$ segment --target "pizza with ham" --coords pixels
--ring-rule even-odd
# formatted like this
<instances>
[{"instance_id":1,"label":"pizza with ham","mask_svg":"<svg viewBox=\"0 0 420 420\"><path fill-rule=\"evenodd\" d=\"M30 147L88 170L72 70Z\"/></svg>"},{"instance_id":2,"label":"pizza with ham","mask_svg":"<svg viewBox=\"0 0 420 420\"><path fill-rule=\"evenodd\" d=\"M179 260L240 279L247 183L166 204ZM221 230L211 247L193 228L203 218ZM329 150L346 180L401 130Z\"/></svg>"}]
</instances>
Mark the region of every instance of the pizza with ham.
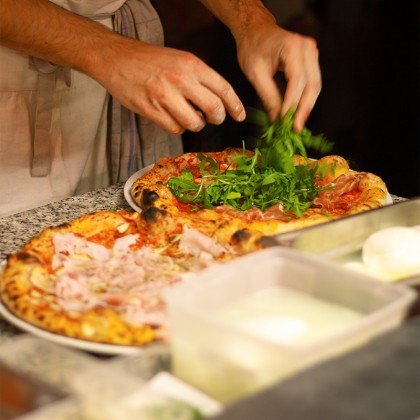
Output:
<instances>
[{"instance_id":1,"label":"pizza with ham","mask_svg":"<svg viewBox=\"0 0 420 420\"><path fill-rule=\"evenodd\" d=\"M3 305L14 315L30 324L59 335L100 343L139 346L154 342L165 342L168 338L163 294L164 290L212 264L222 263L235 257L234 251L196 229L190 228L179 220L166 221L163 225L152 215L122 211L104 211L86 215L63 225L45 229L17 252L9 256L0 283L0 295Z\"/></svg>"}]
</instances>

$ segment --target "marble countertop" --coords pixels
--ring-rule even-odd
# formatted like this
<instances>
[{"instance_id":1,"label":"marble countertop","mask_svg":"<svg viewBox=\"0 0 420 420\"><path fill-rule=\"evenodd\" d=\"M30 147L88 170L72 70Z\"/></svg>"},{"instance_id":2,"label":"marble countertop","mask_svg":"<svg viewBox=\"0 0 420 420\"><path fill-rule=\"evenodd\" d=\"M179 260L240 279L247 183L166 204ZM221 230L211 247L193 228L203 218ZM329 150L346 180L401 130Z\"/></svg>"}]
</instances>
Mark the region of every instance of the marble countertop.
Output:
<instances>
[{"instance_id":1,"label":"marble countertop","mask_svg":"<svg viewBox=\"0 0 420 420\"><path fill-rule=\"evenodd\" d=\"M17 250L33 237L37 235L45 228L58 225L72 220L85 214L101 210L118 209L132 210L126 201L123 192L124 184L121 183L102 189L90 192L79 196L75 196L43 206L20 213L6 217L0 219L0 260L6 259L7 255Z\"/></svg>"}]
</instances>

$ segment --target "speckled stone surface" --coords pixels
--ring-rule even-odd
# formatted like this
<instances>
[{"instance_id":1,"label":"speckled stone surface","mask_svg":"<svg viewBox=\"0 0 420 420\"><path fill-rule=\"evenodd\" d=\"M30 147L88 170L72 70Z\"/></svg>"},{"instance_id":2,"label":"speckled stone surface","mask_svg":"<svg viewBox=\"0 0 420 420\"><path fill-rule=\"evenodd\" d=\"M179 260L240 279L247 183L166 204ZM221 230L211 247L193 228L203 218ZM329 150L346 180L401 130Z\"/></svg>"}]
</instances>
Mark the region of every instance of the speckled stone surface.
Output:
<instances>
[{"instance_id":1,"label":"speckled stone surface","mask_svg":"<svg viewBox=\"0 0 420 420\"><path fill-rule=\"evenodd\" d=\"M102 210L119 209L132 210L125 200L123 190L124 184L117 184L103 189L72 197L30 210L3 218L0 218L0 260L6 259L7 255L15 251L25 244L28 240L37 235L45 228L58 225L74 219L88 213Z\"/></svg>"}]
</instances>

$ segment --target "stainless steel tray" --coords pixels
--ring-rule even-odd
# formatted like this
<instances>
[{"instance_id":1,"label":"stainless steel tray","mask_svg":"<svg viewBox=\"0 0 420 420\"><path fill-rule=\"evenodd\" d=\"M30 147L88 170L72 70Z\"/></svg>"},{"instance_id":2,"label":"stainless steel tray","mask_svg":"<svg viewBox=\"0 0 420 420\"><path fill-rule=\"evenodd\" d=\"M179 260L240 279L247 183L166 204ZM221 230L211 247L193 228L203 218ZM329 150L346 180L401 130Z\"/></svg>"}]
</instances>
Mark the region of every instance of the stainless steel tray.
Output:
<instances>
[{"instance_id":1,"label":"stainless steel tray","mask_svg":"<svg viewBox=\"0 0 420 420\"><path fill-rule=\"evenodd\" d=\"M263 238L262 243L264 247L277 246L284 246L333 260L338 260L361 250L365 240L376 231L389 227L398 226L413 226L420 225L420 196L395 203L387 206L318 225L313 226L296 231ZM420 275L413 279L413 283L420 283Z\"/></svg>"}]
</instances>

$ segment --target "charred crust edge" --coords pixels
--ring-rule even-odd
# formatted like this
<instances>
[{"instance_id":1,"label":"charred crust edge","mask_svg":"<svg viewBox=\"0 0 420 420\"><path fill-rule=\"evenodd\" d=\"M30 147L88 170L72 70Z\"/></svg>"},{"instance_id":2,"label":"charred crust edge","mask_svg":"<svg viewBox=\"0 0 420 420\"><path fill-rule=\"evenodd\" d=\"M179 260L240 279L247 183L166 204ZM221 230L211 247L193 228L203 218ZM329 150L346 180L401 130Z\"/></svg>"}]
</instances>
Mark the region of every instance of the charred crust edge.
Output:
<instances>
[{"instance_id":1,"label":"charred crust edge","mask_svg":"<svg viewBox=\"0 0 420 420\"><path fill-rule=\"evenodd\" d=\"M237 231L232 235L231 240L231 244L236 244L249 240L251 237L251 233L249 230L245 229L242 229Z\"/></svg>"},{"instance_id":2,"label":"charred crust edge","mask_svg":"<svg viewBox=\"0 0 420 420\"><path fill-rule=\"evenodd\" d=\"M38 258L32 254L31 253L23 252L19 252L15 254L15 258L19 261L21 261L27 263L38 263L40 262Z\"/></svg>"},{"instance_id":3,"label":"charred crust edge","mask_svg":"<svg viewBox=\"0 0 420 420\"><path fill-rule=\"evenodd\" d=\"M153 203L159 199L159 197L158 193L149 189L144 189L143 192L141 200L141 203L143 207L149 207L153 205Z\"/></svg>"},{"instance_id":4,"label":"charred crust edge","mask_svg":"<svg viewBox=\"0 0 420 420\"><path fill-rule=\"evenodd\" d=\"M156 207L152 207L142 212L141 214L143 218L146 222L155 222L164 217L166 217L167 213L165 210Z\"/></svg>"}]
</instances>

